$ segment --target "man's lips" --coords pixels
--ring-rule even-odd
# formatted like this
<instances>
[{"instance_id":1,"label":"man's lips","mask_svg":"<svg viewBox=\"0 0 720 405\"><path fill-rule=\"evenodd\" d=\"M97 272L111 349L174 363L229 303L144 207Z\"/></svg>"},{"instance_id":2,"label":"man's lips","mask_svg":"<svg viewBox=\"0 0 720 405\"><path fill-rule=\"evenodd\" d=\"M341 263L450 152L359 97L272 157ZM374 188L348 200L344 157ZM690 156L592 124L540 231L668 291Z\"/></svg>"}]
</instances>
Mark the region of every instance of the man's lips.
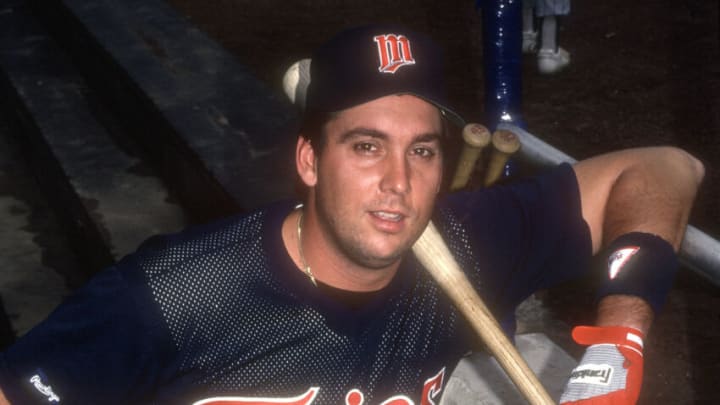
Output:
<instances>
[{"instance_id":1,"label":"man's lips","mask_svg":"<svg viewBox=\"0 0 720 405\"><path fill-rule=\"evenodd\" d=\"M383 232L394 233L400 232L404 228L407 215L403 213L395 211L376 210L369 212L375 226Z\"/></svg>"},{"instance_id":2,"label":"man's lips","mask_svg":"<svg viewBox=\"0 0 720 405\"><path fill-rule=\"evenodd\" d=\"M397 212L385 211L371 211L371 214L383 220L391 221L394 222L398 222L404 219L405 215L402 214Z\"/></svg>"}]
</instances>

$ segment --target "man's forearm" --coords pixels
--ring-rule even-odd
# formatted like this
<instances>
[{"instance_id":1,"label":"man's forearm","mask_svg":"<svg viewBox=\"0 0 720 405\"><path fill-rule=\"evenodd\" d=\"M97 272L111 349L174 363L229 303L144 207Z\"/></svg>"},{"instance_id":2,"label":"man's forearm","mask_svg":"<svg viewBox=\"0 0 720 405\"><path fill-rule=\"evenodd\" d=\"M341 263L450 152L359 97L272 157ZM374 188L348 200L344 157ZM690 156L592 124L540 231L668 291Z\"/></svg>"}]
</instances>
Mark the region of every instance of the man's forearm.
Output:
<instances>
[{"instance_id":1,"label":"man's forearm","mask_svg":"<svg viewBox=\"0 0 720 405\"><path fill-rule=\"evenodd\" d=\"M627 243L648 249L641 262L620 272L634 272L635 277L626 290L619 288L608 289L609 294L599 302L597 324L601 326L619 325L630 326L646 333L653 318L653 308L658 308L658 298L652 283L658 283L665 287L668 280L663 280L659 275L672 273L664 264L671 265L671 261L665 259L678 249L683 237L694 198L704 173L703 165L687 153L675 148L645 148L623 151L601 156L578 163L575 167L581 192L583 215L590 227L594 252L610 247L615 240L619 244ZM670 244L671 248L665 248L656 240L647 237L616 239L635 232L653 235ZM621 285L630 281L613 273L608 284ZM648 285L647 290L638 289L638 285ZM657 263L647 261L654 257Z\"/></svg>"},{"instance_id":2,"label":"man's forearm","mask_svg":"<svg viewBox=\"0 0 720 405\"><path fill-rule=\"evenodd\" d=\"M647 336L654 315L650 306L642 299L634 296L624 295L610 295L603 298L599 301L597 312L596 326L624 326L634 328L640 331Z\"/></svg>"},{"instance_id":3,"label":"man's forearm","mask_svg":"<svg viewBox=\"0 0 720 405\"><path fill-rule=\"evenodd\" d=\"M694 198L704 173L703 165L687 153L675 148L647 148L618 152L578 163L575 167L580 187L583 215L590 228L594 253L603 250L607 255L607 268L598 292L600 298L597 311L596 327L578 326L572 332L574 341L588 348L571 376L560 402L564 404L595 404L612 403L635 404L639 396L643 371L643 341L649 331L655 311L659 310L672 284L677 265L676 253L683 237ZM610 384L599 386L593 376L606 373L611 380Z\"/></svg>"}]
</instances>

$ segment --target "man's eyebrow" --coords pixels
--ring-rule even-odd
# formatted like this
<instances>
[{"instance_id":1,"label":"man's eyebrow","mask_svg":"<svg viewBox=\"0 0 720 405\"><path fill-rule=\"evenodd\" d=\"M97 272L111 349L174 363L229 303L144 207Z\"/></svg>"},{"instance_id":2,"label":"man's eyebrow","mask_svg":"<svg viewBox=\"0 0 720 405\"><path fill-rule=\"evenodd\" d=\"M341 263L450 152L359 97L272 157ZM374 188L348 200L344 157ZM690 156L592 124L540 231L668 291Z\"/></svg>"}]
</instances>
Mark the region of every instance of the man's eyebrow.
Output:
<instances>
[{"instance_id":1,"label":"man's eyebrow","mask_svg":"<svg viewBox=\"0 0 720 405\"><path fill-rule=\"evenodd\" d=\"M380 139L389 139L391 136L384 132L375 129L363 127L356 127L345 132L340 136L339 143L344 143L356 137L365 136ZM438 133L423 133L425 134L420 134L413 139L413 142L418 142L423 143L439 141L442 137L442 135Z\"/></svg>"},{"instance_id":2,"label":"man's eyebrow","mask_svg":"<svg viewBox=\"0 0 720 405\"><path fill-rule=\"evenodd\" d=\"M442 135L438 133L426 133L417 136L414 141L417 142L439 142L442 137Z\"/></svg>"},{"instance_id":3,"label":"man's eyebrow","mask_svg":"<svg viewBox=\"0 0 720 405\"><path fill-rule=\"evenodd\" d=\"M354 138L365 136L373 138L384 139L388 139L389 135L384 132L375 129L363 127L356 127L348 130L341 134L338 143L344 143L349 141Z\"/></svg>"}]
</instances>

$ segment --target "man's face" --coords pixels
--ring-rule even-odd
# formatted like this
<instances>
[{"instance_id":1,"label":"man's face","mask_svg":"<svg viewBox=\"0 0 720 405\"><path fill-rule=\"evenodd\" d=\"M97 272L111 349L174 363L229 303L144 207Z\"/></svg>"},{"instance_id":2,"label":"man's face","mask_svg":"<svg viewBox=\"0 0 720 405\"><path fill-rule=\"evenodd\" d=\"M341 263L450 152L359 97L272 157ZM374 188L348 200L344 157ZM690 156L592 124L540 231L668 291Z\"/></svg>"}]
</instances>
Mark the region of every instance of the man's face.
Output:
<instances>
[{"instance_id":1,"label":"man's face","mask_svg":"<svg viewBox=\"0 0 720 405\"><path fill-rule=\"evenodd\" d=\"M308 183L311 187L309 203L314 204L320 225L328 241L354 262L364 267L381 269L396 263L421 234L429 220L442 178L442 152L440 144L443 128L442 119L436 107L416 97L407 95L391 95L343 111L325 125L326 143L321 153L316 154L316 176Z\"/></svg>"}]
</instances>

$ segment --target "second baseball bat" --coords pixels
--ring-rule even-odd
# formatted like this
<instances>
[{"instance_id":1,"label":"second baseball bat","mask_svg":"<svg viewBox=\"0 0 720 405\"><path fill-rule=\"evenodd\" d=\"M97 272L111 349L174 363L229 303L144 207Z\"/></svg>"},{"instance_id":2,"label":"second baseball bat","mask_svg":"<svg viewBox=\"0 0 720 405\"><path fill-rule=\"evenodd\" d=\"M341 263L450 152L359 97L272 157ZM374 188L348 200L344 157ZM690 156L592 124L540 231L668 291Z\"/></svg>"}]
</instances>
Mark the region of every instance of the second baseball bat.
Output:
<instances>
[{"instance_id":1,"label":"second baseball bat","mask_svg":"<svg viewBox=\"0 0 720 405\"><path fill-rule=\"evenodd\" d=\"M492 136L493 151L488 166L484 183L486 187L491 185L498 181L502 176L504 168L510 156L519 150L521 145L517 135L509 130L499 129L494 132Z\"/></svg>"},{"instance_id":2,"label":"second baseball bat","mask_svg":"<svg viewBox=\"0 0 720 405\"><path fill-rule=\"evenodd\" d=\"M413 247L413 251L420 262L438 283L441 287L467 319L513 382L531 404L554 404L552 399L502 330L457 263L434 225L430 222L423 233Z\"/></svg>"},{"instance_id":3,"label":"second baseball bat","mask_svg":"<svg viewBox=\"0 0 720 405\"><path fill-rule=\"evenodd\" d=\"M490 143L491 137L490 133L487 128L482 125L474 123L469 123L462 130L463 145L454 176L450 188L451 191L458 190L464 188L468 183L472 173L479 161L484 148Z\"/></svg>"}]
</instances>

